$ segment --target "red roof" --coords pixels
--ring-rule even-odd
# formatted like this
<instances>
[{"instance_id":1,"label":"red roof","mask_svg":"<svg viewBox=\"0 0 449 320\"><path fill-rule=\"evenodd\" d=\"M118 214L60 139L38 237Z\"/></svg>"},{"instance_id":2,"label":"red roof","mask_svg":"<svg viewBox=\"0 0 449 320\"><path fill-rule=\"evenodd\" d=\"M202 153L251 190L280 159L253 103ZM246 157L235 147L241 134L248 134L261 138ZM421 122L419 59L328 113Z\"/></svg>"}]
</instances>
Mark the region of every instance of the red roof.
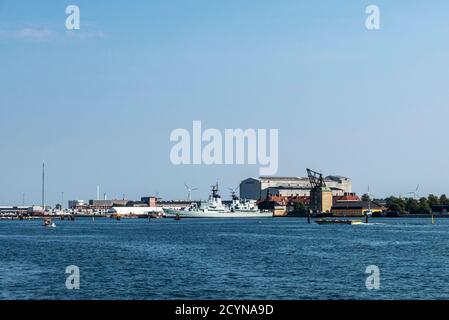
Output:
<instances>
[{"instance_id":1,"label":"red roof","mask_svg":"<svg viewBox=\"0 0 449 320\"><path fill-rule=\"evenodd\" d=\"M346 194L342 196L336 196L333 198L334 202L341 201L360 201L360 197L355 194Z\"/></svg>"},{"instance_id":2,"label":"red roof","mask_svg":"<svg viewBox=\"0 0 449 320\"><path fill-rule=\"evenodd\" d=\"M275 202L280 205L285 205L297 202L300 202L304 204L309 204L310 202L310 197L306 196L288 196L274 195L270 195L264 200L262 200L257 203L259 203L266 202L264 201L271 202Z\"/></svg>"}]
</instances>

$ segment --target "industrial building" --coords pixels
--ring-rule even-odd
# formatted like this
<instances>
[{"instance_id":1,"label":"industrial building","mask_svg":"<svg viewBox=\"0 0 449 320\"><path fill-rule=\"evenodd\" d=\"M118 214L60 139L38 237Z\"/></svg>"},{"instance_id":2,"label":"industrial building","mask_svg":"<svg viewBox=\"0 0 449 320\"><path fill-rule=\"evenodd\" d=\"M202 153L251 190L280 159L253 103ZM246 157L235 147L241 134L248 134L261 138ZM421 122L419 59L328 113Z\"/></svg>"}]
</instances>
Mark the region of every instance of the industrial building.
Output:
<instances>
[{"instance_id":1,"label":"industrial building","mask_svg":"<svg viewBox=\"0 0 449 320\"><path fill-rule=\"evenodd\" d=\"M107 211L116 208L120 207L127 208L153 208L157 206L157 198L151 196L141 197L141 201L135 201L123 199L116 199L106 200L108 199L100 200L89 200L87 203L83 200L70 200L68 203L68 208L72 210L77 210L81 211L85 210L100 211Z\"/></svg>"},{"instance_id":2,"label":"industrial building","mask_svg":"<svg viewBox=\"0 0 449 320\"><path fill-rule=\"evenodd\" d=\"M148 202L141 201L123 200L111 199L113 200L90 200L89 203L89 209L98 210L108 210L114 207L146 207L150 205L150 206L156 206L156 202L152 200L151 205L148 200ZM151 198L154 199L156 198Z\"/></svg>"},{"instance_id":3,"label":"industrial building","mask_svg":"<svg viewBox=\"0 0 449 320\"><path fill-rule=\"evenodd\" d=\"M103 210L105 211L111 209L114 205L114 204L113 200L89 200L89 209L96 210Z\"/></svg>"},{"instance_id":4,"label":"industrial building","mask_svg":"<svg viewBox=\"0 0 449 320\"><path fill-rule=\"evenodd\" d=\"M449 211L449 205L433 205L431 208L432 212L436 214L443 214L447 215Z\"/></svg>"},{"instance_id":5,"label":"industrial building","mask_svg":"<svg viewBox=\"0 0 449 320\"><path fill-rule=\"evenodd\" d=\"M125 216L129 215L130 216L134 215L136 216L143 215L147 215L152 213L156 213L163 212L163 209L160 207L152 207L146 206L144 207L114 207L110 209L111 213Z\"/></svg>"},{"instance_id":6,"label":"industrial building","mask_svg":"<svg viewBox=\"0 0 449 320\"><path fill-rule=\"evenodd\" d=\"M337 201L333 204L331 209L332 213L336 216L363 216L366 212L370 211L373 213L380 213L386 210L386 208L376 202L370 201L372 202L358 200L360 201Z\"/></svg>"},{"instance_id":7,"label":"industrial building","mask_svg":"<svg viewBox=\"0 0 449 320\"><path fill-rule=\"evenodd\" d=\"M44 210L42 206L0 206L0 215L7 216L11 216L30 215L37 215L41 214L45 211ZM46 209L50 209L47 206Z\"/></svg>"},{"instance_id":8,"label":"industrial building","mask_svg":"<svg viewBox=\"0 0 449 320\"><path fill-rule=\"evenodd\" d=\"M240 184L240 197L243 199L251 199L255 200L264 199L269 195L277 195L285 197L309 197L312 187L308 177L265 177L264 176L257 178L250 178L243 180ZM352 192L352 181L348 178L340 176L328 176L324 178L324 182L331 192L333 196L343 196L344 194Z\"/></svg>"},{"instance_id":9,"label":"industrial building","mask_svg":"<svg viewBox=\"0 0 449 320\"><path fill-rule=\"evenodd\" d=\"M151 207L156 207L157 205L157 201L158 201L157 197L151 196L144 196L146 197L141 197L141 202L146 204Z\"/></svg>"},{"instance_id":10,"label":"industrial building","mask_svg":"<svg viewBox=\"0 0 449 320\"><path fill-rule=\"evenodd\" d=\"M74 210L81 210L86 209L88 208L88 204L83 200L69 200L68 203L68 208Z\"/></svg>"},{"instance_id":11,"label":"industrial building","mask_svg":"<svg viewBox=\"0 0 449 320\"><path fill-rule=\"evenodd\" d=\"M0 214L26 214L30 212L31 209L32 211L32 207L26 206L0 206Z\"/></svg>"},{"instance_id":12,"label":"industrial building","mask_svg":"<svg viewBox=\"0 0 449 320\"><path fill-rule=\"evenodd\" d=\"M157 206L163 208L177 209L181 209L189 206L193 203L196 203L198 207L199 205L200 207L201 201L185 200L169 200L167 201L159 201L157 202Z\"/></svg>"}]
</instances>

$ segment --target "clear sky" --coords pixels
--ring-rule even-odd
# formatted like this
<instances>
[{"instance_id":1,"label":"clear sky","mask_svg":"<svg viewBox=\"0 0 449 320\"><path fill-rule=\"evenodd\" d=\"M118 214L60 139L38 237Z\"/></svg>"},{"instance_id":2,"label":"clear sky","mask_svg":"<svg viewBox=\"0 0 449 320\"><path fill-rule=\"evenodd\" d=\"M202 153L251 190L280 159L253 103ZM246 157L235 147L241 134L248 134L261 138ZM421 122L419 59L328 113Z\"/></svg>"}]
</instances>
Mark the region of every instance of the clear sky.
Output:
<instances>
[{"instance_id":1,"label":"clear sky","mask_svg":"<svg viewBox=\"0 0 449 320\"><path fill-rule=\"evenodd\" d=\"M374 196L403 195L421 185L420 194L449 193L448 144L449 96L449 1L316 1L240 1L235 0L155 1L40 1L0 0L0 204L21 204L25 192L27 204L40 202L40 174L42 159L47 162L47 197L51 205L58 202L63 191L66 199L90 199L95 197L97 184L110 198L126 196L129 200L156 193L165 199L186 198L185 182L199 189L194 198L206 198L211 184L218 180L224 189L235 186L244 178L258 175L259 166L173 166L170 161L170 132L176 128L191 128L193 120L200 120L206 128L279 128L279 175L303 176L307 167L352 178L355 192L364 193L369 183ZM369 31L365 28L365 7L370 4L379 5L381 12L381 30ZM81 12L81 30L65 30L65 7L71 4L79 5Z\"/></svg>"}]
</instances>

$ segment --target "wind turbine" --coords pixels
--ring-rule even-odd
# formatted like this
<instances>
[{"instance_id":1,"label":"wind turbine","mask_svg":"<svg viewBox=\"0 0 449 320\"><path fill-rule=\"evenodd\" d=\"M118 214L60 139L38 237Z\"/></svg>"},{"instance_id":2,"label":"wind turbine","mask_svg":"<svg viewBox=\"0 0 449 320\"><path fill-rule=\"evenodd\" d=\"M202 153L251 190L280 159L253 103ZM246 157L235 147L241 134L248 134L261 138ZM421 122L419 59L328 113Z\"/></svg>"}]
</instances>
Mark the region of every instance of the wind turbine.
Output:
<instances>
[{"instance_id":1,"label":"wind turbine","mask_svg":"<svg viewBox=\"0 0 449 320\"><path fill-rule=\"evenodd\" d=\"M413 194L413 199L417 200L418 196L418 191L420 187L420 185L418 184L415 190L416 191L408 192L408 194Z\"/></svg>"},{"instance_id":2,"label":"wind turbine","mask_svg":"<svg viewBox=\"0 0 449 320\"><path fill-rule=\"evenodd\" d=\"M184 184L188 192L188 200L191 201L191 197L192 191L198 190L198 188L190 188L186 183Z\"/></svg>"}]
</instances>

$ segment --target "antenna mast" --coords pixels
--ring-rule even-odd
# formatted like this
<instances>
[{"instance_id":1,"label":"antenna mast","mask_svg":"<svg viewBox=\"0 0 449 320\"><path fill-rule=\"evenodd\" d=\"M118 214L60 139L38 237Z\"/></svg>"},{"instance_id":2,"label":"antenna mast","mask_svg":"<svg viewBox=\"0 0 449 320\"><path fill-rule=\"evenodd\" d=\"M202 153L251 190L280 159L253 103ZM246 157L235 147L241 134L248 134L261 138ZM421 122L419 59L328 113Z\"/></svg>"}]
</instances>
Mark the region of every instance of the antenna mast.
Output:
<instances>
[{"instance_id":1,"label":"antenna mast","mask_svg":"<svg viewBox=\"0 0 449 320\"><path fill-rule=\"evenodd\" d=\"M45 161L43 161L42 168L42 208L45 212Z\"/></svg>"}]
</instances>

